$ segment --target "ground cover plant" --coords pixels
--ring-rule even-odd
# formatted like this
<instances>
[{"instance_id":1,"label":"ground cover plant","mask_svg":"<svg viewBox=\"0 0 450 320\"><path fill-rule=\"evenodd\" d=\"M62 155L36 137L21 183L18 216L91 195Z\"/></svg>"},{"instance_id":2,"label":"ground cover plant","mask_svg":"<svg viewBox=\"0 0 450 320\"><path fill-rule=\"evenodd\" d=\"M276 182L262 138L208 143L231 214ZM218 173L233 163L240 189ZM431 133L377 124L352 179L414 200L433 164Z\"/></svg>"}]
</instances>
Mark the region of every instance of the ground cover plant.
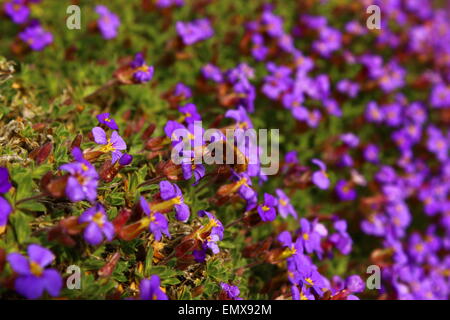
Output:
<instances>
[{"instance_id":1,"label":"ground cover plant","mask_svg":"<svg viewBox=\"0 0 450 320\"><path fill-rule=\"evenodd\" d=\"M0 298L7 299L278 299L283 300L448 299L450 292L450 131L450 8L445 1L417 0L322 0L150 0L104 1L6 0L0 6ZM252 129L278 129L279 134L269 139L278 143L279 153L270 162L276 170L268 175L263 148L250 138L234 144L233 139ZM197 155L218 156L211 146L222 146L235 152L223 163L197 162ZM380 9L380 28L369 28L367 8L373 4ZM68 28L76 22L76 8L80 8L80 28ZM203 133L214 128L217 135L208 140Z\"/></svg>"}]
</instances>

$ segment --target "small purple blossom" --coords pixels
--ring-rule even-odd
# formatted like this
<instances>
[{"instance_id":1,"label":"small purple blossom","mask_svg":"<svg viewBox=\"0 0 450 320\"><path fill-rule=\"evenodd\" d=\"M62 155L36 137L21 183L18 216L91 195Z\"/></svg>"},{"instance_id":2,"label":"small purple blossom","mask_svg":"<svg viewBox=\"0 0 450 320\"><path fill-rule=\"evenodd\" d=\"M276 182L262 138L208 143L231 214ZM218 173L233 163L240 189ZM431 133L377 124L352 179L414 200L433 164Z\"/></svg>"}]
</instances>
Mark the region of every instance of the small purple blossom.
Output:
<instances>
[{"instance_id":1,"label":"small purple blossom","mask_svg":"<svg viewBox=\"0 0 450 320\"><path fill-rule=\"evenodd\" d=\"M278 202L278 200L273 196L265 192L264 197L264 202L263 204L258 206L257 210L260 216L262 221L273 221L276 217L276 213L275 206L277 206Z\"/></svg>"},{"instance_id":2,"label":"small purple blossom","mask_svg":"<svg viewBox=\"0 0 450 320\"><path fill-rule=\"evenodd\" d=\"M10 253L7 257L8 262L10 263L11 267L18 275L17 279L15 281L15 288L18 293L29 299L37 299L46 291L53 297L58 296L62 287L63 282L61 276L57 270L50 268L46 268L55 258L51 251L36 244L32 244L28 246L28 259L19 253Z\"/></svg>"},{"instance_id":3,"label":"small purple blossom","mask_svg":"<svg viewBox=\"0 0 450 320\"><path fill-rule=\"evenodd\" d=\"M104 153L112 153L112 163L115 163L121 158L122 154L121 150L126 150L127 146L125 142L122 138L117 132L118 131L113 131L110 138L107 138L106 132L100 127L95 127L91 130L94 138L94 140L97 144L104 145L98 150Z\"/></svg>"},{"instance_id":4,"label":"small purple blossom","mask_svg":"<svg viewBox=\"0 0 450 320\"><path fill-rule=\"evenodd\" d=\"M189 205L188 207L184 202L184 199L181 191L179 187L175 184L173 184L167 181L161 181L159 185L160 189L161 198L166 201L170 201L170 203L174 206L176 214L176 219L180 221L185 222L189 219L190 213Z\"/></svg>"},{"instance_id":5,"label":"small purple blossom","mask_svg":"<svg viewBox=\"0 0 450 320\"><path fill-rule=\"evenodd\" d=\"M28 19L30 14L30 10L26 4L25 0L10 0L12 1L5 2L4 7L5 13L10 17L13 22L17 24L21 24L26 23Z\"/></svg>"},{"instance_id":6,"label":"small purple blossom","mask_svg":"<svg viewBox=\"0 0 450 320\"><path fill-rule=\"evenodd\" d=\"M130 67L134 69L133 77L136 82L139 83L144 83L150 81L153 77L154 71L154 67L152 66L147 65L143 55L142 53L137 53L134 58L134 60L130 63Z\"/></svg>"},{"instance_id":7,"label":"small purple blossom","mask_svg":"<svg viewBox=\"0 0 450 320\"><path fill-rule=\"evenodd\" d=\"M239 297L240 291L238 287L236 286L230 285L226 283L221 282L220 285L222 289L226 294L229 299L236 300L241 300L243 299Z\"/></svg>"},{"instance_id":8,"label":"small purple blossom","mask_svg":"<svg viewBox=\"0 0 450 320\"><path fill-rule=\"evenodd\" d=\"M112 120L110 113L104 113L97 115L97 117L96 117L99 122L100 123L105 125L109 128L113 130L117 130L119 129L117 124L113 118Z\"/></svg>"},{"instance_id":9,"label":"small purple blossom","mask_svg":"<svg viewBox=\"0 0 450 320\"><path fill-rule=\"evenodd\" d=\"M12 212L12 208L8 201L1 196L1 194L5 194L6 193L11 189L12 185L10 181L9 174L7 169L3 167L0 167L0 235L4 230L8 221L8 218L11 212Z\"/></svg>"},{"instance_id":10,"label":"small purple blossom","mask_svg":"<svg viewBox=\"0 0 450 320\"><path fill-rule=\"evenodd\" d=\"M326 166L322 161L317 159L313 159L312 162L318 166L319 166L320 170L313 173L312 178L313 183L318 187L321 189L326 189L329 187L330 183L329 179L326 172Z\"/></svg>"},{"instance_id":11,"label":"small purple blossom","mask_svg":"<svg viewBox=\"0 0 450 320\"><path fill-rule=\"evenodd\" d=\"M53 42L53 34L47 31L39 24L33 24L28 27L22 32L19 34L19 38L23 41L28 44L31 49L35 51L40 51Z\"/></svg>"},{"instance_id":12,"label":"small purple blossom","mask_svg":"<svg viewBox=\"0 0 450 320\"><path fill-rule=\"evenodd\" d=\"M344 201L348 201L355 200L357 195L356 191L353 187L352 183L345 180L339 180L336 184L335 189L338 196L340 200Z\"/></svg>"},{"instance_id":13,"label":"small purple blossom","mask_svg":"<svg viewBox=\"0 0 450 320\"><path fill-rule=\"evenodd\" d=\"M181 38L185 45L191 45L197 42L208 39L214 35L214 32L210 24L209 20L205 18L206 19L198 19L191 22L186 22L178 21L176 24L176 29L178 34Z\"/></svg>"},{"instance_id":14,"label":"small purple blossom","mask_svg":"<svg viewBox=\"0 0 450 320\"><path fill-rule=\"evenodd\" d=\"M278 211L280 215L284 218L287 218L288 215L292 215L293 217L297 219L297 213L294 208L290 201L289 197L280 189L276 189L276 193L278 198Z\"/></svg>"},{"instance_id":15,"label":"small purple blossom","mask_svg":"<svg viewBox=\"0 0 450 320\"><path fill-rule=\"evenodd\" d=\"M97 22L99 28L103 38L108 40L116 37L118 33L118 29L120 25L120 20L118 16L114 13L110 11L107 7L102 5L95 6L95 12L100 16Z\"/></svg>"},{"instance_id":16,"label":"small purple blossom","mask_svg":"<svg viewBox=\"0 0 450 320\"><path fill-rule=\"evenodd\" d=\"M83 213L79 218L79 223L86 223L87 225L84 231L84 236L87 242L92 245L99 245L105 238L109 241L113 240L114 234L114 227L112 223L108 219L104 207L100 204L96 204L95 206L90 208L83 212Z\"/></svg>"},{"instance_id":17,"label":"small purple blossom","mask_svg":"<svg viewBox=\"0 0 450 320\"><path fill-rule=\"evenodd\" d=\"M59 170L67 171L70 175L67 181L66 190L67 197L73 202L77 202L86 199L93 203L97 197L97 189L99 176L94 167L88 161L83 158L83 154L79 148L74 148L72 151L72 155L76 161L71 163L62 165Z\"/></svg>"},{"instance_id":18,"label":"small purple blossom","mask_svg":"<svg viewBox=\"0 0 450 320\"><path fill-rule=\"evenodd\" d=\"M169 223L166 216L158 212L151 212L150 206L145 198L141 196L140 199L140 205L145 214L150 218L148 218L149 228L150 232L154 235L156 241L160 241L163 233L170 238L169 228L168 227Z\"/></svg>"},{"instance_id":19,"label":"small purple blossom","mask_svg":"<svg viewBox=\"0 0 450 320\"><path fill-rule=\"evenodd\" d=\"M140 284L140 299L143 300L168 300L168 298L165 292L160 288L161 282L160 277L156 275L152 275L149 279L143 279Z\"/></svg>"}]
</instances>

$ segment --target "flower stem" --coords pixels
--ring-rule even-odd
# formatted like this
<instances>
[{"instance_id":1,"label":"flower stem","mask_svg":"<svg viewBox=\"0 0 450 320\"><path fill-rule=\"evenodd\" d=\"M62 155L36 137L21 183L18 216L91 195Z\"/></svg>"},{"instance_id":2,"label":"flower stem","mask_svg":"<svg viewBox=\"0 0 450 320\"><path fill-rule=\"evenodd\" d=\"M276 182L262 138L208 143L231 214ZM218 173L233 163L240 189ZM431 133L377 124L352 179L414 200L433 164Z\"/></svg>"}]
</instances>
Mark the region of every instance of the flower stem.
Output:
<instances>
[{"instance_id":1,"label":"flower stem","mask_svg":"<svg viewBox=\"0 0 450 320\"><path fill-rule=\"evenodd\" d=\"M42 193L31 197L25 198L24 198L20 200L15 203L16 206L20 204L25 202L34 200L42 198L46 196L44 193Z\"/></svg>"}]
</instances>

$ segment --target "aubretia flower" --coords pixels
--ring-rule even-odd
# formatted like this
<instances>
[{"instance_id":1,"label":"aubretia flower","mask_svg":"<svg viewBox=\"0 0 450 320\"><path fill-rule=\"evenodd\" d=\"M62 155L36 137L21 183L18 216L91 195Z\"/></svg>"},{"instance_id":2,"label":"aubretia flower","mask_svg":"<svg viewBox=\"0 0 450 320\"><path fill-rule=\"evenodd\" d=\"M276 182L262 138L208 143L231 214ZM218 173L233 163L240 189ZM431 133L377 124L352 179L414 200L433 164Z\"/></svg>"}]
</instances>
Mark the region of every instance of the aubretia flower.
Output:
<instances>
[{"instance_id":1,"label":"aubretia flower","mask_svg":"<svg viewBox=\"0 0 450 320\"><path fill-rule=\"evenodd\" d=\"M332 234L329 238L330 242L332 242L341 253L346 255L350 253L352 248L352 240L348 233L347 232L347 224L345 220L339 220L334 223L334 228L336 229L337 233Z\"/></svg>"},{"instance_id":2,"label":"aubretia flower","mask_svg":"<svg viewBox=\"0 0 450 320\"><path fill-rule=\"evenodd\" d=\"M168 298L165 292L160 288L161 282L160 277L156 275L152 275L149 279L143 279L140 284L140 299L143 300L168 300Z\"/></svg>"},{"instance_id":3,"label":"aubretia flower","mask_svg":"<svg viewBox=\"0 0 450 320\"><path fill-rule=\"evenodd\" d=\"M284 218L286 218L289 214L293 216L295 218L297 218L297 213L294 208L290 201L289 197L280 189L276 189L276 193L278 198L278 211L280 215Z\"/></svg>"},{"instance_id":4,"label":"aubretia flower","mask_svg":"<svg viewBox=\"0 0 450 320\"><path fill-rule=\"evenodd\" d=\"M310 253L314 251L321 252L320 240L321 236L314 228L314 224L311 224L307 219L303 218L300 221L301 227L299 231L299 235L300 243L305 252Z\"/></svg>"},{"instance_id":5,"label":"aubretia flower","mask_svg":"<svg viewBox=\"0 0 450 320\"><path fill-rule=\"evenodd\" d=\"M94 8L96 12L100 17L97 22L99 29L102 34L103 38L108 40L117 37L118 29L120 25L120 20L118 16L110 11L107 7L102 5L99 5Z\"/></svg>"},{"instance_id":6,"label":"aubretia flower","mask_svg":"<svg viewBox=\"0 0 450 320\"><path fill-rule=\"evenodd\" d=\"M96 204L95 206L88 209L79 217L78 221L83 224L86 223L87 225L84 231L84 236L87 242L92 245L96 245L100 244L105 237L109 241L113 240L114 234L114 227L112 223L108 219L104 207L100 204Z\"/></svg>"},{"instance_id":7,"label":"aubretia flower","mask_svg":"<svg viewBox=\"0 0 450 320\"><path fill-rule=\"evenodd\" d=\"M12 186L9 178L9 174L7 169L2 167L0 167L0 234L2 234L5 230L8 219L9 216L12 211L12 208L8 201L1 196L1 194L5 194L6 193L10 190Z\"/></svg>"},{"instance_id":8,"label":"aubretia flower","mask_svg":"<svg viewBox=\"0 0 450 320\"><path fill-rule=\"evenodd\" d=\"M438 108L449 108L450 106L450 86L446 86L443 84L437 84L433 89L431 93L430 102L433 107Z\"/></svg>"},{"instance_id":9,"label":"aubretia flower","mask_svg":"<svg viewBox=\"0 0 450 320\"><path fill-rule=\"evenodd\" d=\"M178 83L177 83L174 89L173 95L183 100L186 99L188 99L192 97L192 92L190 88L181 82L180 82Z\"/></svg>"},{"instance_id":10,"label":"aubretia flower","mask_svg":"<svg viewBox=\"0 0 450 320\"><path fill-rule=\"evenodd\" d=\"M375 164L379 162L379 150L377 146L373 144L368 144L364 150L364 157L367 161Z\"/></svg>"},{"instance_id":11,"label":"aubretia flower","mask_svg":"<svg viewBox=\"0 0 450 320\"><path fill-rule=\"evenodd\" d=\"M121 150L126 150L127 146L125 142L122 138L117 132L118 131L113 131L110 138L107 138L106 132L100 127L93 127L92 132L94 139L97 144L103 145L99 150L104 153L112 153L112 162L113 164L121 158L122 154Z\"/></svg>"},{"instance_id":12,"label":"aubretia flower","mask_svg":"<svg viewBox=\"0 0 450 320\"><path fill-rule=\"evenodd\" d=\"M301 280L302 286L306 288L308 290L312 290L321 297L323 295L323 291L322 289L326 287L322 277L318 271L313 269L312 269L304 275Z\"/></svg>"},{"instance_id":13,"label":"aubretia flower","mask_svg":"<svg viewBox=\"0 0 450 320\"><path fill-rule=\"evenodd\" d=\"M154 67L152 66L147 66L146 62L142 53L137 53L134 58L134 59L130 64L130 68L134 69L133 78L137 83L144 83L150 81L153 77L154 71Z\"/></svg>"},{"instance_id":14,"label":"aubretia flower","mask_svg":"<svg viewBox=\"0 0 450 320\"><path fill-rule=\"evenodd\" d=\"M119 129L117 124L114 119L112 119L110 114L108 113L104 113L97 115L97 117L96 117L99 122L100 123L105 125L109 128L113 130L117 130Z\"/></svg>"},{"instance_id":15,"label":"aubretia flower","mask_svg":"<svg viewBox=\"0 0 450 320\"><path fill-rule=\"evenodd\" d=\"M75 147L72 151L72 155L76 161L71 163L63 165L58 169L69 172L70 175L67 181L66 189L65 189L67 197L73 202L77 202L86 199L92 202L97 198L97 189L99 176L95 169L88 161L84 159L81 150Z\"/></svg>"},{"instance_id":16,"label":"aubretia flower","mask_svg":"<svg viewBox=\"0 0 450 320\"><path fill-rule=\"evenodd\" d=\"M229 299L234 300L241 300L243 299L239 297L240 291L238 287L236 286L230 285L226 283L221 282L220 285L222 289L226 294Z\"/></svg>"},{"instance_id":17,"label":"aubretia flower","mask_svg":"<svg viewBox=\"0 0 450 320\"><path fill-rule=\"evenodd\" d=\"M209 219L209 223L203 226L196 231L197 237L199 239L201 239L202 243L201 248L192 252L197 262L204 262L208 248L214 254L218 254L220 250L217 242L223 239L224 228L222 223L212 214L204 210L198 212L198 217L203 217L207 216Z\"/></svg>"},{"instance_id":18,"label":"aubretia flower","mask_svg":"<svg viewBox=\"0 0 450 320\"><path fill-rule=\"evenodd\" d=\"M191 22L186 22L178 21L176 24L176 29L178 34L182 40L185 45L191 45L195 43L209 38L213 36L214 32L212 28L208 19L198 19Z\"/></svg>"},{"instance_id":19,"label":"aubretia flower","mask_svg":"<svg viewBox=\"0 0 450 320\"><path fill-rule=\"evenodd\" d=\"M264 197L264 202L263 204L258 206L257 210L260 216L262 221L273 221L276 217L276 212L275 207L278 203L277 199L273 196L265 192Z\"/></svg>"},{"instance_id":20,"label":"aubretia flower","mask_svg":"<svg viewBox=\"0 0 450 320\"><path fill-rule=\"evenodd\" d=\"M159 185L160 189L161 198L166 201L161 204L157 204L160 206L165 208L168 207L174 207L176 212L176 219L180 221L185 222L189 219L190 214L190 210L188 206L184 203L184 199L182 193L180 189L176 184L172 184L167 181L161 181ZM156 210L155 208L152 209Z\"/></svg>"},{"instance_id":21,"label":"aubretia flower","mask_svg":"<svg viewBox=\"0 0 450 320\"><path fill-rule=\"evenodd\" d=\"M12 0L5 3L4 6L5 13L9 16L14 23L18 24L22 24L26 22L27 21L30 14L30 10L27 5L26 6L25 0Z\"/></svg>"},{"instance_id":22,"label":"aubretia flower","mask_svg":"<svg viewBox=\"0 0 450 320\"><path fill-rule=\"evenodd\" d=\"M143 226L148 224L150 232L152 232L154 236L156 241L160 241L163 233L170 238L170 235L168 225L168 220L166 216L158 212L152 212L148 203L145 198L141 196L140 201L140 205L145 214L149 217L148 218L144 218L142 222Z\"/></svg>"},{"instance_id":23,"label":"aubretia flower","mask_svg":"<svg viewBox=\"0 0 450 320\"><path fill-rule=\"evenodd\" d=\"M42 26L38 24L33 24L28 27L22 32L19 34L19 38L23 41L28 44L31 49L35 51L40 51L53 42L53 35L49 32L44 30Z\"/></svg>"},{"instance_id":24,"label":"aubretia flower","mask_svg":"<svg viewBox=\"0 0 450 320\"><path fill-rule=\"evenodd\" d=\"M320 170L313 173L312 178L313 183L318 187L321 189L326 189L329 187L330 183L329 179L326 172L326 166L322 161L317 159L313 159L312 162L318 166L319 166Z\"/></svg>"},{"instance_id":25,"label":"aubretia flower","mask_svg":"<svg viewBox=\"0 0 450 320\"><path fill-rule=\"evenodd\" d=\"M180 107L179 106L179 110L184 116L184 121L188 124L193 123L196 121L201 121L201 117L197 110L196 106L192 103L189 103L185 105Z\"/></svg>"},{"instance_id":26,"label":"aubretia flower","mask_svg":"<svg viewBox=\"0 0 450 320\"><path fill-rule=\"evenodd\" d=\"M335 189L338 196L340 200L344 201L348 201L355 200L357 195L356 191L353 187L351 182L347 182L346 180L339 180L336 184Z\"/></svg>"},{"instance_id":27,"label":"aubretia flower","mask_svg":"<svg viewBox=\"0 0 450 320\"><path fill-rule=\"evenodd\" d=\"M166 8L173 6L183 6L184 4L184 0L156 0L156 6L161 9Z\"/></svg>"},{"instance_id":28,"label":"aubretia flower","mask_svg":"<svg viewBox=\"0 0 450 320\"><path fill-rule=\"evenodd\" d=\"M205 174L205 169L204 165L200 164L190 163L182 163L181 166L183 174L184 179L188 180L189 179L193 176L194 176L195 180L194 186Z\"/></svg>"},{"instance_id":29,"label":"aubretia flower","mask_svg":"<svg viewBox=\"0 0 450 320\"><path fill-rule=\"evenodd\" d=\"M359 143L359 139L355 134L351 133L345 133L347 134L342 134L340 137L342 142L343 142L350 147L353 148L357 147Z\"/></svg>"},{"instance_id":30,"label":"aubretia flower","mask_svg":"<svg viewBox=\"0 0 450 320\"><path fill-rule=\"evenodd\" d=\"M133 156L129 154L125 153L124 153L119 160L120 167L121 166L126 166L130 164L133 160Z\"/></svg>"},{"instance_id":31,"label":"aubretia flower","mask_svg":"<svg viewBox=\"0 0 450 320\"><path fill-rule=\"evenodd\" d=\"M207 79L212 80L217 83L222 82L223 78L222 71L216 66L210 63L209 63L204 66L203 66L201 70L203 77L205 77Z\"/></svg>"},{"instance_id":32,"label":"aubretia flower","mask_svg":"<svg viewBox=\"0 0 450 320\"><path fill-rule=\"evenodd\" d=\"M15 288L18 293L29 299L37 299L46 291L53 297L58 296L63 284L61 275L54 269L45 267L51 264L55 257L50 250L47 249L35 244L28 245L28 259L19 253L12 253L8 254L7 259L11 266L11 267L18 275L15 281Z\"/></svg>"}]
</instances>

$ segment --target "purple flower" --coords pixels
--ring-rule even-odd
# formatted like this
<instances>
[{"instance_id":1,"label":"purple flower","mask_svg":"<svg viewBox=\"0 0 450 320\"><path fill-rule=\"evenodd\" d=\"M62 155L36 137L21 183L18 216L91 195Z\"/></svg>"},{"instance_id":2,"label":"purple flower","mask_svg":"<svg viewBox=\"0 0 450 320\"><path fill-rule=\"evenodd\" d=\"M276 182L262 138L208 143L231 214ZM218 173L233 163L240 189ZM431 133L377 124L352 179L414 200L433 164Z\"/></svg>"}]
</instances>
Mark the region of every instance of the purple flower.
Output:
<instances>
[{"instance_id":1,"label":"purple flower","mask_svg":"<svg viewBox=\"0 0 450 320\"><path fill-rule=\"evenodd\" d=\"M153 234L156 241L160 241L163 233L170 238L170 235L168 225L168 221L166 216L158 212L152 212L145 198L141 196L140 199L140 203L141 207L144 213L149 217L143 221L144 224L148 224L150 232Z\"/></svg>"},{"instance_id":2,"label":"purple flower","mask_svg":"<svg viewBox=\"0 0 450 320\"><path fill-rule=\"evenodd\" d=\"M181 191L179 187L175 184L171 184L170 182L166 181L161 181L159 185L160 189L161 199L165 200L165 204L169 205L174 207L176 212L176 219L180 221L185 222L189 219L190 214L190 210L188 206L184 202L183 196Z\"/></svg>"},{"instance_id":3,"label":"purple flower","mask_svg":"<svg viewBox=\"0 0 450 320\"><path fill-rule=\"evenodd\" d=\"M243 299L239 297L240 291L238 287L236 286L230 285L226 283L222 282L221 281L220 285L222 289L227 295L229 299L236 300L241 300Z\"/></svg>"},{"instance_id":4,"label":"purple flower","mask_svg":"<svg viewBox=\"0 0 450 320\"><path fill-rule=\"evenodd\" d=\"M277 199L273 196L265 192L264 197L264 202L263 204L258 206L257 210L260 216L262 221L273 221L276 217L276 212L275 207L278 203Z\"/></svg>"},{"instance_id":5,"label":"purple flower","mask_svg":"<svg viewBox=\"0 0 450 320\"><path fill-rule=\"evenodd\" d=\"M310 223L307 219L303 218L300 221L301 228L300 226L299 234L300 244L305 252L310 253L316 251L320 254L322 251L320 243L320 239L321 237L319 233L315 230L314 225Z\"/></svg>"},{"instance_id":6,"label":"purple flower","mask_svg":"<svg viewBox=\"0 0 450 320\"><path fill-rule=\"evenodd\" d=\"M236 183L235 188L238 188L237 191L239 195L242 199L246 200L247 203L246 210L247 211L251 210L256 207L257 201L257 195L256 191L251 188L252 183L250 178L247 174L243 173L239 174L233 172L233 179L238 180L234 183Z\"/></svg>"},{"instance_id":7,"label":"purple flower","mask_svg":"<svg viewBox=\"0 0 450 320\"><path fill-rule=\"evenodd\" d=\"M118 29L120 25L120 20L118 16L110 11L107 7L102 5L95 6L95 12L100 16L97 22L99 28L103 38L108 40L117 37Z\"/></svg>"},{"instance_id":8,"label":"purple flower","mask_svg":"<svg viewBox=\"0 0 450 320\"><path fill-rule=\"evenodd\" d=\"M345 133L347 134L342 134L340 137L342 142L343 142L349 146L349 147L353 148L357 147L359 143L359 139L355 134L351 133Z\"/></svg>"},{"instance_id":9,"label":"purple flower","mask_svg":"<svg viewBox=\"0 0 450 320\"><path fill-rule=\"evenodd\" d=\"M201 70L203 77L207 78L205 79L213 80L213 81L218 83L222 82L223 78L222 71L216 66L210 63L209 63L204 66L203 66Z\"/></svg>"},{"instance_id":10,"label":"purple flower","mask_svg":"<svg viewBox=\"0 0 450 320\"><path fill-rule=\"evenodd\" d=\"M433 89L431 93L430 102L431 105L436 108L449 108L450 106L450 86L446 86L445 84L438 83Z\"/></svg>"},{"instance_id":11,"label":"purple flower","mask_svg":"<svg viewBox=\"0 0 450 320\"><path fill-rule=\"evenodd\" d=\"M363 292L365 288L365 284L361 277L357 275L351 275L353 276L349 276L346 280L346 287L350 292L355 293Z\"/></svg>"},{"instance_id":12,"label":"purple flower","mask_svg":"<svg viewBox=\"0 0 450 320\"><path fill-rule=\"evenodd\" d=\"M19 253L10 253L7 257L8 262L10 263L11 267L18 275L17 279L15 281L15 288L18 293L29 299L36 299L42 296L43 292L47 291L51 296L55 297L59 295L63 282L61 277L57 270L50 268L46 268L55 258L51 251L36 244L32 244L28 246L28 259Z\"/></svg>"},{"instance_id":13,"label":"purple flower","mask_svg":"<svg viewBox=\"0 0 450 320\"><path fill-rule=\"evenodd\" d=\"M345 180L339 180L336 184L335 189L338 196L340 200L345 201L351 201L356 199L357 194L355 190L352 186L352 182L348 182Z\"/></svg>"},{"instance_id":14,"label":"purple flower","mask_svg":"<svg viewBox=\"0 0 450 320\"><path fill-rule=\"evenodd\" d=\"M276 193L278 198L278 211L280 215L284 218L286 218L289 214L293 216L293 217L297 219L297 213L292 205L288 196L280 189L276 189Z\"/></svg>"},{"instance_id":15,"label":"purple flower","mask_svg":"<svg viewBox=\"0 0 450 320\"><path fill-rule=\"evenodd\" d=\"M151 275L150 279L143 279L140 284L140 299L143 300L168 300L168 298L165 292L161 289L160 285L161 282L159 276L155 275Z\"/></svg>"},{"instance_id":16,"label":"purple flower","mask_svg":"<svg viewBox=\"0 0 450 320\"><path fill-rule=\"evenodd\" d=\"M364 158L369 162L376 164L379 162L379 150L377 146L373 144L369 144L364 150Z\"/></svg>"},{"instance_id":17,"label":"purple flower","mask_svg":"<svg viewBox=\"0 0 450 320\"><path fill-rule=\"evenodd\" d=\"M318 166L319 166L320 170L313 173L312 178L313 183L318 187L321 189L326 189L329 187L330 183L329 179L326 172L326 166L322 161L317 159L313 159L312 162Z\"/></svg>"},{"instance_id":18,"label":"purple flower","mask_svg":"<svg viewBox=\"0 0 450 320\"><path fill-rule=\"evenodd\" d=\"M257 33L252 36L252 41L253 45L252 50L252 56L258 61L263 61L266 57L269 51L269 49L265 46L264 45L264 39L262 35L258 33Z\"/></svg>"},{"instance_id":19,"label":"purple flower","mask_svg":"<svg viewBox=\"0 0 450 320\"><path fill-rule=\"evenodd\" d=\"M111 118L110 113L104 113L97 115L97 119L100 123L105 125L111 129L113 130L117 130L119 129L117 124L114 119Z\"/></svg>"},{"instance_id":20,"label":"purple flower","mask_svg":"<svg viewBox=\"0 0 450 320\"><path fill-rule=\"evenodd\" d=\"M183 174L184 179L188 180L189 179L194 175L195 181L194 186L205 174L205 168L203 164L182 163L181 166Z\"/></svg>"},{"instance_id":21,"label":"purple flower","mask_svg":"<svg viewBox=\"0 0 450 320\"><path fill-rule=\"evenodd\" d=\"M117 132L118 131L113 131L110 138L107 138L106 132L100 127L93 127L92 132L94 139L97 144L104 145L98 150L104 153L112 153L112 164L116 163L121 157L123 153L119 150L126 150L127 146L125 142L122 138Z\"/></svg>"},{"instance_id":22,"label":"purple flower","mask_svg":"<svg viewBox=\"0 0 450 320\"><path fill-rule=\"evenodd\" d=\"M85 211L81 215L78 220L80 224L86 223L87 225L84 231L84 236L87 242L92 245L97 245L101 243L105 238L109 241L113 240L114 234L114 227L112 223L108 219L104 207L100 204L96 204L95 206L90 208Z\"/></svg>"},{"instance_id":23,"label":"purple flower","mask_svg":"<svg viewBox=\"0 0 450 320\"><path fill-rule=\"evenodd\" d=\"M384 114L376 102L372 101L370 102L369 102L366 108L365 116L368 121L370 122L379 123L383 121L384 119Z\"/></svg>"},{"instance_id":24,"label":"purple flower","mask_svg":"<svg viewBox=\"0 0 450 320\"><path fill-rule=\"evenodd\" d=\"M197 230L196 233L199 239L202 239L202 245L201 249L193 251L194 258L198 262L204 262L206 257L207 250L209 249L214 254L219 254L220 250L217 242L223 239L224 228L222 223L212 214L206 211L202 210L198 212L198 217L203 217L207 216L209 219L208 223Z\"/></svg>"},{"instance_id":25,"label":"purple flower","mask_svg":"<svg viewBox=\"0 0 450 320\"><path fill-rule=\"evenodd\" d=\"M339 220L334 223L334 228L336 229L337 233L332 234L329 239L336 247L342 254L346 255L350 253L352 248L352 240L348 233L347 232L347 224L345 220Z\"/></svg>"},{"instance_id":26,"label":"purple flower","mask_svg":"<svg viewBox=\"0 0 450 320\"><path fill-rule=\"evenodd\" d=\"M178 21L176 24L176 29L178 34L182 40L185 45L191 45L195 43L209 38L213 36L214 32L212 28L208 19L198 19L191 22L186 22Z\"/></svg>"},{"instance_id":27,"label":"purple flower","mask_svg":"<svg viewBox=\"0 0 450 320\"><path fill-rule=\"evenodd\" d=\"M99 177L95 169L88 161L84 159L81 150L78 148L74 148L72 152L75 162L62 165L59 170L69 171L70 175L67 181L66 190L67 197L73 202L77 202L86 199L92 202L96 200L98 181Z\"/></svg>"},{"instance_id":28,"label":"purple flower","mask_svg":"<svg viewBox=\"0 0 450 320\"><path fill-rule=\"evenodd\" d=\"M307 290L312 290L321 297L323 294L323 290L326 286L322 276L320 274L317 270L313 269L310 270L304 275L301 280L302 286L303 287Z\"/></svg>"},{"instance_id":29,"label":"purple flower","mask_svg":"<svg viewBox=\"0 0 450 320\"><path fill-rule=\"evenodd\" d=\"M154 67L152 66L147 66L146 62L142 53L137 53L134 58L134 60L130 63L130 67L134 69L133 77L136 82L139 83L144 83L150 81L153 77L154 71Z\"/></svg>"},{"instance_id":30,"label":"purple flower","mask_svg":"<svg viewBox=\"0 0 450 320\"><path fill-rule=\"evenodd\" d=\"M133 156L129 154L125 153L124 153L119 160L120 167L121 166L126 166L130 164L133 160Z\"/></svg>"},{"instance_id":31,"label":"purple flower","mask_svg":"<svg viewBox=\"0 0 450 320\"><path fill-rule=\"evenodd\" d=\"M179 82L175 87L173 94L176 97L178 97L182 99L188 99L192 97L192 92L190 88L181 82Z\"/></svg>"},{"instance_id":32,"label":"purple flower","mask_svg":"<svg viewBox=\"0 0 450 320\"><path fill-rule=\"evenodd\" d=\"M167 8L173 6L183 6L184 4L184 0L156 0L156 5L157 7L162 9Z\"/></svg>"},{"instance_id":33,"label":"purple flower","mask_svg":"<svg viewBox=\"0 0 450 320\"><path fill-rule=\"evenodd\" d=\"M28 27L22 32L19 34L19 38L30 46L31 49L35 51L40 51L53 42L53 36L51 33L44 30L40 24L36 24Z\"/></svg>"},{"instance_id":34,"label":"purple flower","mask_svg":"<svg viewBox=\"0 0 450 320\"><path fill-rule=\"evenodd\" d=\"M14 23L19 24L23 24L23 23L27 22L28 18L30 14L30 10L27 5L26 6L25 0L14 0L7 2L4 4L4 8L5 12L11 19Z\"/></svg>"},{"instance_id":35,"label":"purple flower","mask_svg":"<svg viewBox=\"0 0 450 320\"><path fill-rule=\"evenodd\" d=\"M201 117L199 113L197 111L195 104L191 103L186 104L186 105L179 107L179 111L185 116L184 121L188 124L193 123L196 121L201 121Z\"/></svg>"},{"instance_id":36,"label":"purple flower","mask_svg":"<svg viewBox=\"0 0 450 320\"><path fill-rule=\"evenodd\" d=\"M8 219L9 216L12 211L12 208L8 201L1 196L0 197L0 234L2 234L5 230ZM6 193L11 189L12 185L9 178L9 174L7 169L2 167L0 167L0 194L4 194Z\"/></svg>"}]
</instances>

